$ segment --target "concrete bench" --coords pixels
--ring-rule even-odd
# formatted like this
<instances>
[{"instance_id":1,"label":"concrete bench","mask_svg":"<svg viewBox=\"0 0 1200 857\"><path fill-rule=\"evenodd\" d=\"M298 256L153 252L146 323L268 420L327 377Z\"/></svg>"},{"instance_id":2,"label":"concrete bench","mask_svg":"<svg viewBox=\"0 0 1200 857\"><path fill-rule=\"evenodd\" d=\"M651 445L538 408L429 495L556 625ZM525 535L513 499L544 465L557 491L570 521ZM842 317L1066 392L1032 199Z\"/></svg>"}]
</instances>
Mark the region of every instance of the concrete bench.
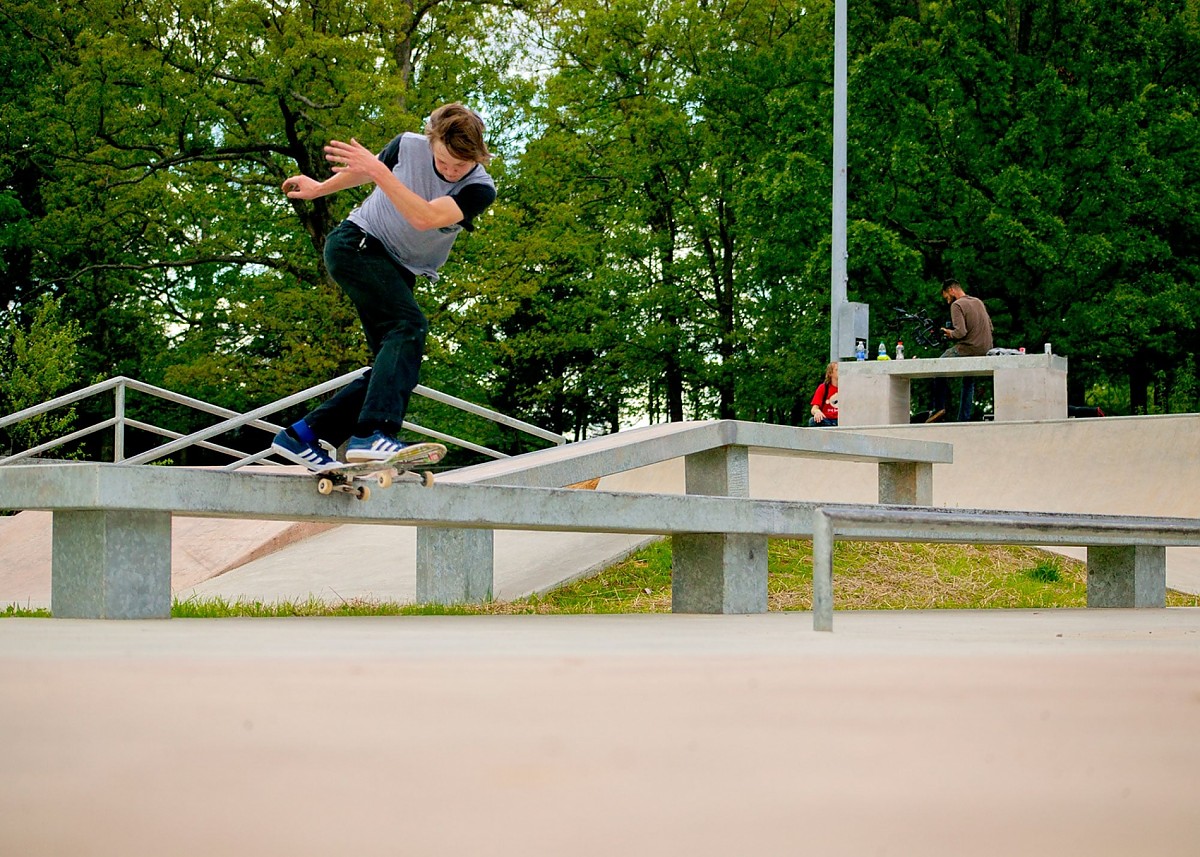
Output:
<instances>
[{"instance_id":1,"label":"concrete bench","mask_svg":"<svg viewBox=\"0 0 1200 857\"><path fill-rule=\"evenodd\" d=\"M1063 419L1067 418L1067 358L1049 354L1028 354L877 361L847 361L839 364L839 427L906 424L910 422L912 380L940 377L992 376L994 381L995 421Z\"/></svg>"},{"instance_id":2,"label":"concrete bench","mask_svg":"<svg viewBox=\"0 0 1200 857\"><path fill-rule=\"evenodd\" d=\"M813 512L813 629L831 631L833 606L833 551L835 540L917 542L1087 547L1087 607L1165 607L1166 577L1166 546L1200 546L1200 519L923 508L887 506L819 505Z\"/></svg>"}]
</instances>

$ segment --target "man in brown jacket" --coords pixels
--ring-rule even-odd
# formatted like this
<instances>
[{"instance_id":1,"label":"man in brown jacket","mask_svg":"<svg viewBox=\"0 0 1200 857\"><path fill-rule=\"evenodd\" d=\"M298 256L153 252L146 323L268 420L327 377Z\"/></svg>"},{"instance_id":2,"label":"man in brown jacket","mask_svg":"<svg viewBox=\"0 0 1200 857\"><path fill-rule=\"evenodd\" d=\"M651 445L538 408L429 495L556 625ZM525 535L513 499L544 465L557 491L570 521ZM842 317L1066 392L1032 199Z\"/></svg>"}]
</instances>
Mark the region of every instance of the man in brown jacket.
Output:
<instances>
[{"instance_id":1,"label":"man in brown jacket","mask_svg":"<svg viewBox=\"0 0 1200 857\"><path fill-rule=\"evenodd\" d=\"M955 342L941 357L983 356L993 347L993 327L985 305L980 299L967 295L957 279L948 279L942 287L942 297L951 307L951 327L942 328L943 335ZM949 387L947 378L939 377L933 380L933 405L929 422L940 421L944 416L949 397ZM970 421L973 415L975 380L971 375L962 378L962 390L958 418L960 422Z\"/></svg>"}]
</instances>

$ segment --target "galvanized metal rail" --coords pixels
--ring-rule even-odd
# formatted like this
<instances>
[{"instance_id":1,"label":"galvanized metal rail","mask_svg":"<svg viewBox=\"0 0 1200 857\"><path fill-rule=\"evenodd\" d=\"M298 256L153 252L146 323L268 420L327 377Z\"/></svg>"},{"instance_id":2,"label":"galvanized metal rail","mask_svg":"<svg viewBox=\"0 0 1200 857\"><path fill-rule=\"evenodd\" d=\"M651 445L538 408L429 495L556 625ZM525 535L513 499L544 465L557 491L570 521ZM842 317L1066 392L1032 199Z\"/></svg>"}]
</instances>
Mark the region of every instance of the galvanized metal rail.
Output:
<instances>
[{"instance_id":1,"label":"galvanized metal rail","mask_svg":"<svg viewBox=\"0 0 1200 857\"><path fill-rule=\"evenodd\" d=\"M1089 607L1165 607L1166 584L1166 547L1200 546L1200 519L934 508L883 505L871 506L817 504L813 512L813 609L815 630L832 630L833 596L833 552L835 540L1087 547L1087 603Z\"/></svg>"}]
</instances>

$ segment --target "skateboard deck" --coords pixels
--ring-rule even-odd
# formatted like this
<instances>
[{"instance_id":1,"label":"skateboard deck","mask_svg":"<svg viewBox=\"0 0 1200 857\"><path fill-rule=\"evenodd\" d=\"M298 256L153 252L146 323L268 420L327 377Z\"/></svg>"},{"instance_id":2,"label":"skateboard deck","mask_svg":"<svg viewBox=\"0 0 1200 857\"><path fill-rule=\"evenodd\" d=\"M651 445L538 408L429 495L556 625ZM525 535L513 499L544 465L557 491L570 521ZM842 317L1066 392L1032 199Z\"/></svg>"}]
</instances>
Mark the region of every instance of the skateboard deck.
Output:
<instances>
[{"instance_id":1,"label":"skateboard deck","mask_svg":"<svg viewBox=\"0 0 1200 857\"><path fill-rule=\"evenodd\" d=\"M319 494L327 495L336 491L353 494L360 500L369 499L371 481L383 488L389 487L395 479L408 475L418 480L426 487L432 486L434 479L433 474L428 471L417 473L417 468L440 461L446 455L446 449L442 444L432 443L411 444L386 460L344 463L317 473Z\"/></svg>"}]
</instances>

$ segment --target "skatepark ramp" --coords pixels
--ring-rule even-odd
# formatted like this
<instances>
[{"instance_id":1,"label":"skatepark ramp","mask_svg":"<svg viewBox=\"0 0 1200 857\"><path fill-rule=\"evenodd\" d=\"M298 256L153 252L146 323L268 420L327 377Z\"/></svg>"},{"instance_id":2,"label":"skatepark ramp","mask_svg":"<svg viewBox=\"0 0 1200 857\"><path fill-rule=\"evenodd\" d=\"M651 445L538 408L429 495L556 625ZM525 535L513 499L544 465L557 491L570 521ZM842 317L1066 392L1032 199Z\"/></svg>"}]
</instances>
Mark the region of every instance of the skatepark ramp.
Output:
<instances>
[{"instance_id":1,"label":"skatepark ramp","mask_svg":"<svg viewBox=\"0 0 1200 857\"><path fill-rule=\"evenodd\" d=\"M52 605L56 615L108 618L150 617L170 614L172 516L408 525L417 527L417 600L444 603L481 600L493 595L493 529L677 534L677 571L683 565L678 548L695 544L696 585L676 583L677 599L694 589L699 612L744 612L743 599L758 603L758 593L737 593L730 574L748 546L762 570L762 606L765 610L766 536L807 533L808 507L763 506L748 499L750 449L761 449L771 454L872 463L877 471L877 502L928 503L933 463L951 461L951 448L944 443L835 433L731 421L655 426L543 453L467 469L429 490L402 483L368 503L315 495L312 476L280 476L270 471L233 474L191 469L72 464L0 467L0 506L53 511ZM667 461L682 455L686 466L686 500L662 493L625 494L530 488L529 483L601 476ZM716 567L711 565L711 533L723 540Z\"/></svg>"},{"instance_id":2,"label":"skatepark ramp","mask_svg":"<svg viewBox=\"0 0 1200 857\"><path fill-rule=\"evenodd\" d=\"M1175 415L995 424L989 423L872 427L866 433L950 443L954 448L954 462L934 464L933 505L945 507L1200 518L1200 415ZM315 597L328 601L357 598L411 602L416 600L416 531L413 527L209 518L174 517L173 590L176 595L271 601ZM648 534L597 533L497 530L494 539L494 596L507 599L540 592L605 567L655 537ZM872 504L878 497L877 468L871 463L778 455L750 449L748 475L750 497ZM28 512L0 520L0 604L50 605L50 512ZM539 477L570 484L583 474L557 459L580 445L586 455L610 445L613 458L636 466L598 480L602 491L684 493L686 472L682 455L650 465L622 449L623 437L635 442L637 431L610 436L511 459L518 467L546 465ZM1200 594L1200 550L1167 548L1167 586L1182 591ZM502 461L479 465L475 474L445 474L443 482L498 476ZM688 423L660 429L664 454L671 451L672 436ZM843 431L826 429L807 432L824 436Z\"/></svg>"},{"instance_id":3,"label":"skatepark ramp","mask_svg":"<svg viewBox=\"0 0 1200 857\"><path fill-rule=\"evenodd\" d=\"M688 613L761 613L767 610L768 538L814 539L813 629L832 631L832 539L1021 544L1047 543L1088 546L1088 607L1165 607L1167 546L1200 546L1200 519L1080 515L921 508L931 492L933 462L951 463L949 448L944 444L723 421L687 429L678 440L695 451L685 456L687 494L625 493L495 485L479 482L426 488L410 482L394 486L378 503L330 503L312 494L312 478L87 463L0 468L0 496L20 505L54 512L52 610L60 618L123 619L168 618L171 611L171 518L176 513L222 518L253 514L273 519L417 526L418 530L418 583L437 596L422 601L458 602L490 597L492 530L511 529L665 534L672 537L672 611ZM748 496L748 451L753 446L778 454L873 460L879 470L880 502L853 505L753 499ZM643 439L643 458L654 460L659 438Z\"/></svg>"}]
</instances>

